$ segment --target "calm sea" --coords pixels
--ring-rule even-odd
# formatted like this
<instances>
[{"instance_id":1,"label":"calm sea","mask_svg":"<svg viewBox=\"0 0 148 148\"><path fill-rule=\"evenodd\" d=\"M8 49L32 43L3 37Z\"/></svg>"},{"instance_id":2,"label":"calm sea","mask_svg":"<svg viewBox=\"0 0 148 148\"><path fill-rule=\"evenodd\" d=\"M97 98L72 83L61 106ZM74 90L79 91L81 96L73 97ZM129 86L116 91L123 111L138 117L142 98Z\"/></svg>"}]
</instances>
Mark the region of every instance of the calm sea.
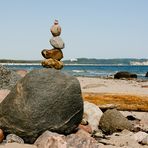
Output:
<instances>
[{"instance_id":1,"label":"calm sea","mask_svg":"<svg viewBox=\"0 0 148 148\"><path fill-rule=\"evenodd\" d=\"M138 78L148 79L148 78L145 77L146 73L147 71L148 73L148 65L125 65L127 66L119 65L65 65L62 71L64 71L70 74L70 75L79 76L99 77L104 77L113 76L116 72L121 71L126 71L137 74L138 76ZM8 67L15 70L22 69L28 70L39 69L43 67L40 65L7 65L7 67Z\"/></svg>"}]
</instances>

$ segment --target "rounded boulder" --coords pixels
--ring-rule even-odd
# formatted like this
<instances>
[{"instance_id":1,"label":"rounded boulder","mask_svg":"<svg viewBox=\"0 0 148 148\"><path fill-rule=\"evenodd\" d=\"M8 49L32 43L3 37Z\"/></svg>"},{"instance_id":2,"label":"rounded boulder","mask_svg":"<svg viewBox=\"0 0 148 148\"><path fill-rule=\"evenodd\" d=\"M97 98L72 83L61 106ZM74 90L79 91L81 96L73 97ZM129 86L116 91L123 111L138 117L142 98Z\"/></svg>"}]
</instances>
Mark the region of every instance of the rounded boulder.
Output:
<instances>
[{"instance_id":1,"label":"rounded boulder","mask_svg":"<svg viewBox=\"0 0 148 148\"><path fill-rule=\"evenodd\" d=\"M19 81L9 94L3 101L0 105L0 128L4 130L6 134L12 133L17 135L24 139L25 142L29 143L33 143L37 137L47 130L63 134L69 134L73 132L81 122L83 114L83 103L79 81L73 76L71 76L58 70L52 69L42 69L38 70L34 70L29 73L23 78Z\"/></svg>"}]
</instances>

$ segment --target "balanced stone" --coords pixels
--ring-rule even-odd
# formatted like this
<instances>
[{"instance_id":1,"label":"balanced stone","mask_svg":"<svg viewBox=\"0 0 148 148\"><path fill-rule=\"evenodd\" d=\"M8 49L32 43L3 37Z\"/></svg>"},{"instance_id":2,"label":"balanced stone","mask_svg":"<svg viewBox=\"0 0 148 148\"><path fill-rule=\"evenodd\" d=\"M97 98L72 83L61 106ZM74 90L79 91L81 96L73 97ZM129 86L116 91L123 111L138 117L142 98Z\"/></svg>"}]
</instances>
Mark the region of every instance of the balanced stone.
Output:
<instances>
[{"instance_id":1,"label":"balanced stone","mask_svg":"<svg viewBox=\"0 0 148 148\"><path fill-rule=\"evenodd\" d=\"M51 59L46 59L43 61L41 62L43 63L41 63L43 67L48 68L54 68L58 70L63 68L63 64L64 65L62 61L59 61L55 59L49 58Z\"/></svg>"},{"instance_id":2,"label":"balanced stone","mask_svg":"<svg viewBox=\"0 0 148 148\"><path fill-rule=\"evenodd\" d=\"M57 19L56 21L55 19L54 24L51 28L50 30L53 36L59 36L61 33L61 27L60 27Z\"/></svg>"},{"instance_id":3,"label":"balanced stone","mask_svg":"<svg viewBox=\"0 0 148 148\"><path fill-rule=\"evenodd\" d=\"M45 59L49 59L50 58L55 59L59 61L60 60L63 58L63 54L61 50L59 49L55 49L47 50L49 49L44 49L44 51L43 49L41 53L42 55Z\"/></svg>"},{"instance_id":4,"label":"balanced stone","mask_svg":"<svg viewBox=\"0 0 148 148\"><path fill-rule=\"evenodd\" d=\"M65 46L65 45L61 37L57 36L58 37L52 37L50 40L50 44L55 48L59 49L63 49Z\"/></svg>"},{"instance_id":5,"label":"balanced stone","mask_svg":"<svg viewBox=\"0 0 148 148\"><path fill-rule=\"evenodd\" d=\"M38 70L34 70L29 73L23 78L19 81L18 81L16 85L3 101L1 102L0 107L0 128L4 130L4 133L12 133L24 139L23 140L28 143L33 143L37 137L47 130L63 134L69 134L73 132L81 122L83 114L83 103L80 85L78 80L73 76L71 76L58 70L52 69L40 69Z\"/></svg>"}]
</instances>

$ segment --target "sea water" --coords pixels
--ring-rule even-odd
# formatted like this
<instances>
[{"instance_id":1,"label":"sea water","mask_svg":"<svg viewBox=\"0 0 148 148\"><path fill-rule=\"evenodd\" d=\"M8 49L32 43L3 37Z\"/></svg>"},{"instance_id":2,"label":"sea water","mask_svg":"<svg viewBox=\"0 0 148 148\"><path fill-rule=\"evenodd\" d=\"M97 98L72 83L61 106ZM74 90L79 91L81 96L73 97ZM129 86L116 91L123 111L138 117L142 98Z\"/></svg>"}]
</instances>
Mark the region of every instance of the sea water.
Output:
<instances>
[{"instance_id":1,"label":"sea water","mask_svg":"<svg viewBox=\"0 0 148 148\"><path fill-rule=\"evenodd\" d=\"M138 78L148 79L146 76L145 78L145 76L148 71L148 65L106 65L88 64L79 65L81 64L77 65L64 65L64 68L61 70L64 72L66 72L70 74L70 75L79 76L96 77L108 77L112 76L116 73L120 71L125 71L137 74L138 76ZM33 64L29 64L23 65L25 64L21 65L17 64L18 65L6 65L8 68L16 70L21 69L30 70L28 71L35 69L39 69L44 68L41 65L37 64L38 65Z\"/></svg>"}]
</instances>

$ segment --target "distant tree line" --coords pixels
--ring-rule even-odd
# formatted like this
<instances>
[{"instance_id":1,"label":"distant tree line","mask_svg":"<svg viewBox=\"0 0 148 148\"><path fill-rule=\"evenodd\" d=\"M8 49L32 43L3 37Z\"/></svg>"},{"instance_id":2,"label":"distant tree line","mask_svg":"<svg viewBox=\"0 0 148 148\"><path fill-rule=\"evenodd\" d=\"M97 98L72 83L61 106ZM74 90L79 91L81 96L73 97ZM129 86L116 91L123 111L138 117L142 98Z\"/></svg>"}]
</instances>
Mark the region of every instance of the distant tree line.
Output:
<instances>
[{"instance_id":1,"label":"distant tree line","mask_svg":"<svg viewBox=\"0 0 148 148\"><path fill-rule=\"evenodd\" d=\"M83 58L78 58L78 59L74 61L70 60L65 60L64 63L67 64L121 64L130 65L131 62L143 62L148 61L148 59L139 59L129 58L125 59L127 58L119 59L95 59L91 58L93 59Z\"/></svg>"},{"instance_id":2,"label":"distant tree line","mask_svg":"<svg viewBox=\"0 0 148 148\"><path fill-rule=\"evenodd\" d=\"M131 62L144 62L148 61L148 59L141 59L131 58L115 59L101 59L89 58L91 59L87 58L78 58L74 60L63 60L64 64L121 64L130 65ZM41 63L41 60L18 60L4 59L0 59L0 63Z\"/></svg>"},{"instance_id":3,"label":"distant tree line","mask_svg":"<svg viewBox=\"0 0 148 148\"><path fill-rule=\"evenodd\" d=\"M40 63L42 61L38 60L18 60L4 59L0 59L0 63Z\"/></svg>"}]
</instances>

